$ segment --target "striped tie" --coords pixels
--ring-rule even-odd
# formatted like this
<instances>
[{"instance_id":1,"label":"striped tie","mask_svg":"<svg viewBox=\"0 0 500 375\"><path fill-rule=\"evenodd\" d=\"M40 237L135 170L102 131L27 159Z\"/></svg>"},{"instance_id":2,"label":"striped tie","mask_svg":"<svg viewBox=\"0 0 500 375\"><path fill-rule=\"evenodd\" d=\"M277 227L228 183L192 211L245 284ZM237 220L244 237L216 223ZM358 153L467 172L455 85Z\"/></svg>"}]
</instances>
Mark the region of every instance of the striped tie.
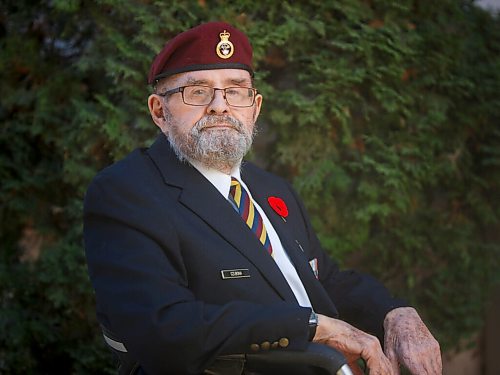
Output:
<instances>
[{"instance_id":1,"label":"striped tie","mask_svg":"<svg viewBox=\"0 0 500 375\"><path fill-rule=\"evenodd\" d=\"M261 216L255 207L248 193L236 178L232 177L231 180L230 195L229 193L230 198L236 206L237 210L250 229L252 230L271 256L273 251L268 234L265 227Z\"/></svg>"}]
</instances>

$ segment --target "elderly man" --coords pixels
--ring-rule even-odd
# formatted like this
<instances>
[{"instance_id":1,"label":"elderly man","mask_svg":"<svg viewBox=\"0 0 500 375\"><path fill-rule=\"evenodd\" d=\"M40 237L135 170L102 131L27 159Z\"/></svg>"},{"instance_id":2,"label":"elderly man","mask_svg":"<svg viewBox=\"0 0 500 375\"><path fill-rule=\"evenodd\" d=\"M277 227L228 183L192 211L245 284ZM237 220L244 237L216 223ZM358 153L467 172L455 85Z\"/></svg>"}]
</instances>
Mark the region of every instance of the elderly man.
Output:
<instances>
[{"instance_id":1,"label":"elderly man","mask_svg":"<svg viewBox=\"0 0 500 375\"><path fill-rule=\"evenodd\" d=\"M85 243L90 275L96 292L98 318L105 330L113 333L108 342L134 362L138 372L147 374L198 373L209 367L218 355L266 350L304 350L310 340L337 348L352 362L363 357L372 374L397 374L401 363L414 374L438 374L442 372L439 346L414 309L393 298L385 288L373 278L351 271L340 271L321 248L301 201L287 182L242 160L250 148L263 98L253 86L252 49L247 36L227 23L213 22L198 26L174 37L154 59L148 78L155 90L148 100L150 114L162 133L150 148L137 150L121 161L99 173L90 186L85 201Z\"/></svg>"}]
</instances>

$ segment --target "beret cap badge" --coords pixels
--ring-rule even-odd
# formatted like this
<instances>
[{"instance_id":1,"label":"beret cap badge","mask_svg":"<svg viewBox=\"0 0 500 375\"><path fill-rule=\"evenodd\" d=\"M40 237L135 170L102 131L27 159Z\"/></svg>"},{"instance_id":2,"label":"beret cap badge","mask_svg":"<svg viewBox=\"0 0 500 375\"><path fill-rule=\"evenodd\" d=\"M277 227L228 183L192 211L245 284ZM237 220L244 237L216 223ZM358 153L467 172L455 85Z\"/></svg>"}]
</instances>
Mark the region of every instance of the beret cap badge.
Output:
<instances>
[{"instance_id":1,"label":"beret cap badge","mask_svg":"<svg viewBox=\"0 0 500 375\"><path fill-rule=\"evenodd\" d=\"M231 41L229 41L230 33L225 30L223 30L225 31L219 34L220 40L216 47L216 52L219 57L223 59L227 59L231 57L233 55L234 51L234 47Z\"/></svg>"}]
</instances>

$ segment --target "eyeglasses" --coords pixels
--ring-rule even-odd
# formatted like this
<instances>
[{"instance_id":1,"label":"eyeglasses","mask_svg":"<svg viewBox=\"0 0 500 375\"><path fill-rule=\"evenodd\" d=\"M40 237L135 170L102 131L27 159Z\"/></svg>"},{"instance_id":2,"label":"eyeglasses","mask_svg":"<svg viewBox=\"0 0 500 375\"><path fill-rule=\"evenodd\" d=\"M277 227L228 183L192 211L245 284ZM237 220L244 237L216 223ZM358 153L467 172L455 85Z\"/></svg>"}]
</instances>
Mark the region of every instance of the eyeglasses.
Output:
<instances>
[{"instance_id":1,"label":"eyeglasses","mask_svg":"<svg viewBox=\"0 0 500 375\"><path fill-rule=\"evenodd\" d=\"M159 95L165 97L180 92L182 95L183 102L188 105L197 106L204 106L209 104L214 98L216 90L220 90L223 92L223 96L228 105L235 107L250 107L254 104L257 93L257 90L253 88L241 87L213 88L213 87L198 85L188 85L169 90Z\"/></svg>"}]
</instances>

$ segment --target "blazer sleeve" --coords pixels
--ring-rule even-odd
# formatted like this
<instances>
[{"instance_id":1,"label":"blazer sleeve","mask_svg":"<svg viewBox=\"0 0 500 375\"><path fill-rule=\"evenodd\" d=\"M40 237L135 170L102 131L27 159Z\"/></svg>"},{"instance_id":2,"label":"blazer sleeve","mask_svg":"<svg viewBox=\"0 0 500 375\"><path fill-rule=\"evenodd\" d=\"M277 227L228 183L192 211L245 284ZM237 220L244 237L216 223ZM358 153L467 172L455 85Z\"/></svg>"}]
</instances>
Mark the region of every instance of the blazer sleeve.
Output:
<instances>
[{"instance_id":1,"label":"blazer sleeve","mask_svg":"<svg viewBox=\"0 0 500 375\"><path fill-rule=\"evenodd\" d=\"M334 303L339 313L339 318L366 332L376 335L383 344L384 335L383 324L386 314L394 308L408 306L406 302L393 297L387 288L374 277L351 270L340 270L338 266L322 248L318 239L313 229L308 215L302 202L294 190L290 187L291 191L299 205L307 232L310 254L310 259L316 258L318 260L319 280Z\"/></svg>"},{"instance_id":2,"label":"blazer sleeve","mask_svg":"<svg viewBox=\"0 0 500 375\"><path fill-rule=\"evenodd\" d=\"M181 373L199 373L205 368L220 354L250 352L250 344L287 337L290 343L286 350L303 350L307 345L309 309L285 302L262 305L241 301L231 301L222 305L208 304L196 298L190 290L183 267L182 250L174 228L169 221L154 222L135 209L140 206L147 212L143 202L147 198L130 191L112 179L100 176L94 180L87 192L84 205L84 237L89 274L95 290L99 321L123 341L130 355L134 357L148 374ZM155 238L150 229L154 225L161 226L165 237L161 239Z\"/></svg>"}]
</instances>

